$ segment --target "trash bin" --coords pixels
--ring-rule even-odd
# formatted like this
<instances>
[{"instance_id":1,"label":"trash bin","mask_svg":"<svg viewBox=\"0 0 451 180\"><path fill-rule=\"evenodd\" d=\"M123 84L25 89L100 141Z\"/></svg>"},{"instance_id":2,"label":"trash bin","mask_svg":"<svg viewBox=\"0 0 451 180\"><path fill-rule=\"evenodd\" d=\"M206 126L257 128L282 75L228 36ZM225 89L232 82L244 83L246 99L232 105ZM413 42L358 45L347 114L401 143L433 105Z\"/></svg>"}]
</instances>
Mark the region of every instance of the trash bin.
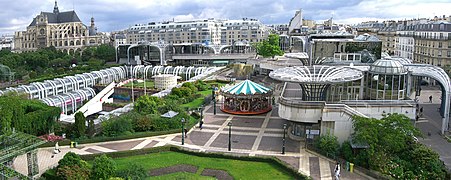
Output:
<instances>
[{"instance_id":1,"label":"trash bin","mask_svg":"<svg viewBox=\"0 0 451 180\"><path fill-rule=\"evenodd\" d=\"M350 164L347 160L346 163L346 167L344 168L348 171L350 171Z\"/></svg>"},{"instance_id":2,"label":"trash bin","mask_svg":"<svg viewBox=\"0 0 451 180\"><path fill-rule=\"evenodd\" d=\"M74 148L75 144L75 142L73 141L71 141L70 146L70 148Z\"/></svg>"},{"instance_id":3,"label":"trash bin","mask_svg":"<svg viewBox=\"0 0 451 180\"><path fill-rule=\"evenodd\" d=\"M75 149L78 145L78 142L75 142L74 147Z\"/></svg>"},{"instance_id":4,"label":"trash bin","mask_svg":"<svg viewBox=\"0 0 451 180\"><path fill-rule=\"evenodd\" d=\"M353 173L354 168L354 164L352 163L350 163L350 172Z\"/></svg>"}]
</instances>

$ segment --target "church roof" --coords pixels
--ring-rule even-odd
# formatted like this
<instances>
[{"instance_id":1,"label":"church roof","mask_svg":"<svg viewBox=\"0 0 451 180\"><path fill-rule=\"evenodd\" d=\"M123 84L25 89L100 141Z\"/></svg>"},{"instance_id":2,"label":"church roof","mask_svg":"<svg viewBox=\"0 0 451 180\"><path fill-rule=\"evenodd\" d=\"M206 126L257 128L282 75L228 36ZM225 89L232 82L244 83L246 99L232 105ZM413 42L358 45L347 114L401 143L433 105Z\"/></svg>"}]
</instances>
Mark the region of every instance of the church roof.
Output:
<instances>
[{"instance_id":1,"label":"church roof","mask_svg":"<svg viewBox=\"0 0 451 180\"><path fill-rule=\"evenodd\" d=\"M56 13L46 12L42 12L41 14L47 17L48 21L48 23L60 23L77 22L81 22L75 11L69 11L65 12ZM29 26L35 26L37 21L35 17L32 22Z\"/></svg>"},{"instance_id":2,"label":"church roof","mask_svg":"<svg viewBox=\"0 0 451 180\"><path fill-rule=\"evenodd\" d=\"M261 94L267 93L271 90L270 89L259 84L253 82L249 80L245 80L235 85L224 89L223 92L239 95L242 94L246 95Z\"/></svg>"}]
</instances>

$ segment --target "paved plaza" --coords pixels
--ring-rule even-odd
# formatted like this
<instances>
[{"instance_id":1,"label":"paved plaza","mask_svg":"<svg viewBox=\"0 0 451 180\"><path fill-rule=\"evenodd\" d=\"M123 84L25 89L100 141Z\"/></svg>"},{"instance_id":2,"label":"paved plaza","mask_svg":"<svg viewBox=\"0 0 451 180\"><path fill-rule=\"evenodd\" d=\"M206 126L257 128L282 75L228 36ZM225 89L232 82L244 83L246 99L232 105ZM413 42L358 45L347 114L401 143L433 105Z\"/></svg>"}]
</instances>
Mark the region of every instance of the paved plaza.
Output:
<instances>
[{"instance_id":1,"label":"paved plaza","mask_svg":"<svg viewBox=\"0 0 451 180\"><path fill-rule=\"evenodd\" d=\"M205 122L202 130L197 127L190 130L186 139L184 147L195 151L206 152L220 152L234 154L253 156L274 156L287 163L300 172L310 176L314 179L332 180L335 162L313 154L306 152L301 143L287 138L286 143L286 154L281 154L283 134L283 124L288 122L279 118L275 110L265 114L257 116L238 116L226 114L220 111L218 104L217 109L217 115L213 115L213 106L207 106L205 110ZM83 144L76 148L70 148L66 146L61 147L62 153L56 155L52 158L53 147L39 149L38 154L39 167L41 175L46 170L56 166L58 161L69 151L79 154L90 154L121 151L139 149L169 145L181 146L181 134L170 134L167 135L126 140L87 144ZM24 174L27 172L26 161L26 156L23 155L16 158L13 165L15 169ZM368 177L342 170L341 179L368 179ZM232 151L228 152L228 123L232 121L232 137L231 139Z\"/></svg>"},{"instance_id":2,"label":"paved plaza","mask_svg":"<svg viewBox=\"0 0 451 180\"><path fill-rule=\"evenodd\" d=\"M421 96L419 97L419 101L420 107L423 107L423 115L416 124L416 125L421 131L424 137L419 139L420 142L430 147L436 151L440 155L440 159L444 162L447 168L451 170L451 145L440 133L441 128L442 124L442 118L438 110L440 106L441 100L441 93L439 87L422 87ZM432 103L430 103L428 98L432 95L433 96ZM430 136L428 135L430 132Z\"/></svg>"}]
</instances>

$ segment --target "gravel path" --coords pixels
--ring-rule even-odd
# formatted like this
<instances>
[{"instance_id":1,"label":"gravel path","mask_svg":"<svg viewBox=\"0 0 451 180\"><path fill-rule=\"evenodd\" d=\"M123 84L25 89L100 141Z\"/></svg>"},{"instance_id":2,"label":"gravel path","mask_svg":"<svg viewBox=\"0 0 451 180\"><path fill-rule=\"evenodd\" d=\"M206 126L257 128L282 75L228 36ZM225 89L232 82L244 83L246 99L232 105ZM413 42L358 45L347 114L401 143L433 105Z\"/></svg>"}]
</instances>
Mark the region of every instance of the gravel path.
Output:
<instances>
[{"instance_id":1,"label":"gravel path","mask_svg":"<svg viewBox=\"0 0 451 180\"><path fill-rule=\"evenodd\" d=\"M163 168L155 169L149 171L149 175L152 176L158 176L175 173L178 172L183 172L196 173L198 169L198 167L192 165L180 164L182 165L177 165Z\"/></svg>"},{"instance_id":2,"label":"gravel path","mask_svg":"<svg viewBox=\"0 0 451 180\"><path fill-rule=\"evenodd\" d=\"M223 170L209 169L204 169L201 175L204 176L210 176L218 179L219 180L233 180L233 177L229 175L229 173Z\"/></svg>"}]
</instances>

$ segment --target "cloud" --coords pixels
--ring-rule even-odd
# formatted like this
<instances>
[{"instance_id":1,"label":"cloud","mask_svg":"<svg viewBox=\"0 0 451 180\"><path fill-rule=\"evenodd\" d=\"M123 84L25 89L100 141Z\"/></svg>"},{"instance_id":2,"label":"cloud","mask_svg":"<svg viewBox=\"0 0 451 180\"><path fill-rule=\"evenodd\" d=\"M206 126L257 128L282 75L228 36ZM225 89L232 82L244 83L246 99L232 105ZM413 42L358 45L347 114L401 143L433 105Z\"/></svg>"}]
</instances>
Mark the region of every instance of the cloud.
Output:
<instances>
[{"instance_id":1,"label":"cloud","mask_svg":"<svg viewBox=\"0 0 451 180\"><path fill-rule=\"evenodd\" d=\"M430 18L434 16L450 15L451 3L447 0L321 0L204 0L76 0L58 0L60 11L75 10L82 21L88 25L91 17L95 17L96 25L100 31L107 31L122 30L136 24L169 20L188 20L210 18L239 19L245 17L258 19L267 24L277 24L288 23L296 10L303 9L303 18L315 20L320 22L333 16L336 22L345 23L355 23L366 20L387 19L409 19L419 17L426 17ZM10 34L18 30L25 30L34 17L42 11L50 12L53 10L54 0L14 0L0 0L2 7L0 14L0 34Z\"/></svg>"}]
</instances>

